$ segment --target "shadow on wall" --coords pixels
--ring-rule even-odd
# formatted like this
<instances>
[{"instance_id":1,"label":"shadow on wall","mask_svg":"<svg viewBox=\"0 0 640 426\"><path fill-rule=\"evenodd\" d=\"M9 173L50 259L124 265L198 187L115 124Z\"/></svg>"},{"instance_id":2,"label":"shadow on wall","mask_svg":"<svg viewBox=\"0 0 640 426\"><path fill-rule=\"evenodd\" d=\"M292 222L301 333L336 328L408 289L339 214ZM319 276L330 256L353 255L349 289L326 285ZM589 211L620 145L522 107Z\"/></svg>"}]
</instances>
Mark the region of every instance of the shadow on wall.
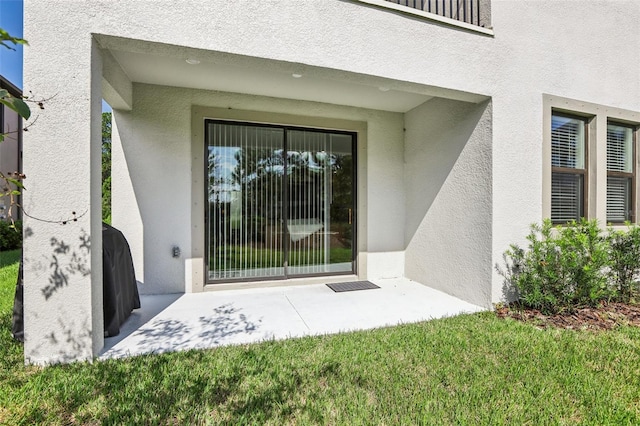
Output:
<instances>
[{"instance_id":1,"label":"shadow on wall","mask_svg":"<svg viewBox=\"0 0 640 426\"><path fill-rule=\"evenodd\" d=\"M476 104L437 98L429 101L405 114L405 179L406 191L405 276L412 279L477 305L487 307L491 306L492 254L493 171L492 158L492 110L490 101Z\"/></svg>"},{"instance_id":2,"label":"shadow on wall","mask_svg":"<svg viewBox=\"0 0 640 426\"><path fill-rule=\"evenodd\" d=\"M502 300L508 303L516 301L520 298L520 296L516 286L515 277L519 267L511 262L510 261L506 253L503 253L502 258L503 259L502 264L496 263L495 268L496 272L503 278L502 287Z\"/></svg>"},{"instance_id":3,"label":"shadow on wall","mask_svg":"<svg viewBox=\"0 0 640 426\"><path fill-rule=\"evenodd\" d=\"M81 230L80 242L77 248L73 250L70 245L54 237L51 238L50 242L53 252L51 261L49 266L50 270L49 284L42 288L42 293L47 300L57 291L61 288L69 285L69 275L79 274L85 276L92 274L86 258L90 255L90 239L85 230Z\"/></svg>"},{"instance_id":4,"label":"shadow on wall","mask_svg":"<svg viewBox=\"0 0 640 426\"><path fill-rule=\"evenodd\" d=\"M407 113L405 121L406 131L405 155L407 195L408 204L407 209L408 214L404 240L408 243L414 235L452 173L461 155L481 121L488 103L476 104L439 98L435 98ZM469 169L464 173L456 170L456 174L463 174L470 178L466 182L466 187L459 187L462 208L469 199L462 198L466 193L474 193L474 177L481 178L479 169ZM467 212L473 211L474 205L469 205ZM461 213L465 212L463 207Z\"/></svg>"},{"instance_id":5,"label":"shadow on wall","mask_svg":"<svg viewBox=\"0 0 640 426\"><path fill-rule=\"evenodd\" d=\"M133 113L129 111L114 110L112 114L111 141L111 167L112 225L121 231L125 236L130 247L138 288L140 294L154 293L153 289L149 289L145 284L147 280L145 268L146 261L145 256L145 228L141 213L140 198L134 183L134 175L136 164L130 164L128 150L136 149L138 143L142 144L143 140L138 142L133 134L135 127L132 123ZM150 157L142 151L136 151L142 161Z\"/></svg>"},{"instance_id":6,"label":"shadow on wall","mask_svg":"<svg viewBox=\"0 0 640 426\"><path fill-rule=\"evenodd\" d=\"M129 241L138 281L144 284L139 286L140 294L165 294L185 291L185 258L189 258L191 228L190 217L191 195L190 108L180 108L170 96L159 96L157 88L134 83L135 108L131 111L114 110L112 128L112 203L114 226L121 230ZM185 255L175 258L171 256L171 246L181 246Z\"/></svg>"},{"instance_id":7,"label":"shadow on wall","mask_svg":"<svg viewBox=\"0 0 640 426\"><path fill-rule=\"evenodd\" d=\"M64 294L58 294L72 283L74 276L86 277L91 274L90 260L91 252L91 244L90 235L83 229L79 229L77 241L67 241L52 237L49 242L51 248L49 256L43 254L41 258L25 258L25 264L31 273L31 277L38 277L37 282L25 282L25 293L31 290L28 286L37 286L38 291L45 302L44 307L55 298ZM91 303L83 309L87 312L70 312L65 309L63 301L56 301L52 307L57 313L52 315L51 310L47 309L46 315L49 319L50 330L37 333L43 337L31 342L27 328L26 338L29 339L26 343L27 362L36 362L40 359L48 358L56 362L69 362L77 360L79 356L90 357L92 353L91 316ZM39 316L43 314L42 310L32 309L27 309L25 313L29 318L37 320ZM34 237L33 228L27 227L24 231L24 240ZM26 299L26 303L38 303L37 299Z\"/></svg>"}]
</instances>

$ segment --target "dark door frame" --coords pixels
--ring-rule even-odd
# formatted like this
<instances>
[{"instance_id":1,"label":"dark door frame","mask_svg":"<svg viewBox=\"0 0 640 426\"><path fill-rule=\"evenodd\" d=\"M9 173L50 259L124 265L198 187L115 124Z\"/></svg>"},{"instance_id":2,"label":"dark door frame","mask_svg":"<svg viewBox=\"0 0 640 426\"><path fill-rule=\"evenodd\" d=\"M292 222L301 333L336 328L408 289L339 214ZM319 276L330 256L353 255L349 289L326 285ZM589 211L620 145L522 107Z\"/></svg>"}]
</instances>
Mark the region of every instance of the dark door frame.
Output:
<instances>
[{"instance_id":1,"label":"dark door frame","mask_svg":"<svg viewBox=\"0 0 640 426\"><path fill-rule=\"evenodd\" d=\"M204 205L205 237L205 244L204 281L205 285L214 284L284 280L295 278L306 278L324 276L348 275L357 274L357 257L358 253L357 236L357 219L358 215L357 196L357 147L358 143L357 132L349 131L299 126L282 125L256 122L246 122L235 120L213 119L204 119L204 148L205 152L204 183L205 201ZM330 134L349 135L352 139L351 149L352 161L352 219L351 263L352 267L350 271L342 272L315 273L305 274L288 274L289 232L286 225L288 217L288 203L284 203L288 198L288 191L287 172L288 160L287 155L283 155L284 172L283 177L282 195L283 245L283 260L284 272L283 276L263 277L246 277L211 280L209 276L209 263L210 239L208 211L209 207L209 197L208 154L209 124L217 124L215 123L232 125L282 129L284 133L283 142L283 154L288 153L288 133L292 130Z\"/></svg>"}]
</instances>

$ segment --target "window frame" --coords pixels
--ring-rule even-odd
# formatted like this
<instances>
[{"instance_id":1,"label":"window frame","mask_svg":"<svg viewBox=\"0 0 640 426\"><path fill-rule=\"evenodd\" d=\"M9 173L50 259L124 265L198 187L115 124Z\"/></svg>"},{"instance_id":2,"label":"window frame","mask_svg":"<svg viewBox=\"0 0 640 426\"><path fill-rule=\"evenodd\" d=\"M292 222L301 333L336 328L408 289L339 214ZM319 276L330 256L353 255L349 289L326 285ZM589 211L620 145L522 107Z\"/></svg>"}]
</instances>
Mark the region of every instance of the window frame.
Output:
<instances>
[{"instance_id":1,"label":"window frame","mask_svg":"<svg viewBox=\"0 0 640 426\"><path fill-rule=\"evenodd\" d=\"M636 222L637 212L636 204L637 174L636 172L637 168L637 136L638 126L613 119L607 117L606 129L607 133L607 137L605 142L608 150L609 139L608 136L609 125L627 128L631 130L631 156L632 172L622 172L608 169L608 153L607 156L606 168L607 186L607 198L605 202L608 208L608 181L609 177L617 177L631 179L631 195L629 203L630 208L628 212L629 214L629 218L622 221L613 221L606 217L606 222L615 225L621 225L627 222L634 223Z\"/></svg>"},{"instance_id":2,"label":"window frame","mask_svg":"<svg viewBox=\"0 0 640 426\"><path fill-rule=\"evenodd\" d=\"M549 136L551 143L549 161L551 165L551 186L553 186L553 174L574 175L582 175L582 202L581 211L582 215L575 220L589 217L588 211L589 201L589 179L590 157L590 146L589 117L575 113L558 110L554 108L551 111L551 124L554 117L558 117L579 120L583 123L584 141L584 165L582 169L576 168L553 166L553 144L552 139L553 127L550 128ZM549 217L554 225L565 225L570 221L558 220L554 220L549 213ZM551 211L553 211L553 195L551 192L550 203Z\"/></svg>"},{"instance_id":3,"label":"window frame","mask_svg":"<svg viewBox=\"0 0 640 426\"><path fill-rule=\"evenodd\" d=\"M344 130L302 125L292 125L223 118L203 118L203 154L202 158L204 175L204 200L209 197L209 174L205 163L207 158L210 129L210 124L224 124L248 127L283 129L282 152L290 152L287 132L298 131L325 134L332 134L350 136L352 141L351 152L353 167L351 173L352 190L351 221L352 228L351 257L351 269L347 271L335 271L302 273L288 272L287 260L289 255L290 247L286 244L282 248L284 264L282 275L271 275L211 278L209 265L210 257L208 250L211 241L210 224L211 220L207 212L209 203L205 201L203 210L204 228L204 278L203 285L215 287L228 284L251 282L273 282L292 279L312 279L318 277L325 277L357 275L360 267L358 260L360 247L358 244L359 226L358 207L359 175L358 171L359 141L359 132L355 130ZM287 210L291 203L289 196L288 171L282 174L282 219L285 224L289 217ZM286 155L283 159L285 170L289 167ZM284 235L288 236L288 230Z\"/></svg>"},{"instance_id":4,"label":"window frame","mask_svg":"<svg viewBox=\"0 0 640 426\"><path fill-rule=\"evenodd\" d=\"M543 93L542 98L542 191L541 195L542 199L541 219L551 219L552 177L552 114L564 114L581 118L587 121L588 138L587 143L589 160L586 164L588 176L588 181L586 193L586 209L584 213L585 218L591 220L595 219L602 224L607 224L606 212L607 202L607 122L631 126L634 131L636 147L635 163L636 167L634 201L632 206L635 224L640 222L640 182L636 182L640 177L640 123L640 110L631 110ZM618 223L611 223L613 229L621 229L626 225Z\"/></svg>"}]
</instances>

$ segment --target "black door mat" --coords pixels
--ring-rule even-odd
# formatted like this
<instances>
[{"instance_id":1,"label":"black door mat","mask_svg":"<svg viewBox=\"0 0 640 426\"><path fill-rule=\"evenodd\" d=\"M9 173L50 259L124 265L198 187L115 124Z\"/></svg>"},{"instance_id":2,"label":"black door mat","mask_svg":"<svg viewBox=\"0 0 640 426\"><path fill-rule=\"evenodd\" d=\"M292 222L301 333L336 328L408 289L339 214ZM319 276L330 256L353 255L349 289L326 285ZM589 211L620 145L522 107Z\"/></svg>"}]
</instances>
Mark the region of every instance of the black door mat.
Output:
<instances>
[{"instance_id":1,"label":"black door mat","mask_svg":"<svg viewBox=\"0 0 640 426\"><path fill-rule=\"evenodd\" d=\"M335 292L342 292L373 289L381 288L374 284L369 281L356 281L352 282L348 282L325 284Z\"/></svg>"}]
</instances>

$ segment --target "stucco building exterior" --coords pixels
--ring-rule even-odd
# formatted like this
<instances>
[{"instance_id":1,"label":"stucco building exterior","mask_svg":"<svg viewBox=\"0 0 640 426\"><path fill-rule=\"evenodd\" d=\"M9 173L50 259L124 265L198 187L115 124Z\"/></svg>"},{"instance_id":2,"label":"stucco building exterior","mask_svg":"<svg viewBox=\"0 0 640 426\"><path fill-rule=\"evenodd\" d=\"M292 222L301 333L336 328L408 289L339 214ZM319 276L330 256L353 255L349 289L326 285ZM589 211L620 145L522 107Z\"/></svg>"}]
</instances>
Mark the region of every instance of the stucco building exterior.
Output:
<instances>
[{"instance_id":1,"label":"stucco building exterior","mask_svg":"<svg viewBox=\"0 0 640 426\"><path fill-rule=\"evenodd\" d=\"M51 100L24 140L24 171L28 178L23 205L33 219L24 218L25 361L39 363L91 359L102 349L102 281L100 183L101 99L113 106L112 223L129 239L141 293L200 292L224 288L403 276L487 308L503 298L503 281L494 267L510 243L522 242L530 224L547 217L579 214L605 222L615 199L607 161L608 132L621 128L624 165L618 187L629 188L618 200L634 221L637 208L636 154L640 116L640 4L636 1L540 1L392 2L383 0L147 1L95 1L25 0L24 88ZM562 134L571 140L573 162L555 161ZM452 3L463 4L467 18L448 9Z\"/></svg>"}]
</instances>

